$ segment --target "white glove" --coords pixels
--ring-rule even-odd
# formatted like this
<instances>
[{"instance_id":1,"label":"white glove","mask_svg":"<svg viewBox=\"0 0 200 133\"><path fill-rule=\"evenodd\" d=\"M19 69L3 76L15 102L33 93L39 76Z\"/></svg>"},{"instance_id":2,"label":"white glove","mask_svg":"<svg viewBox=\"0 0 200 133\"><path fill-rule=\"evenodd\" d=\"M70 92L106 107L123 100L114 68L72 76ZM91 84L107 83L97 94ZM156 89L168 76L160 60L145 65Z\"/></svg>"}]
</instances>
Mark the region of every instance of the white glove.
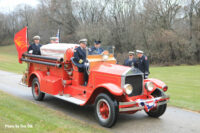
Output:
<instances>
[{"instance_id":1,"label":"white glove","mask_svg":"<svg viewBox=\"0 0 200 133\"><path fill-rule=\"evenodd\" d=\"M27 53L32 54L33 52L33 50L31 50Z\"/></svg>"}]
</instances>

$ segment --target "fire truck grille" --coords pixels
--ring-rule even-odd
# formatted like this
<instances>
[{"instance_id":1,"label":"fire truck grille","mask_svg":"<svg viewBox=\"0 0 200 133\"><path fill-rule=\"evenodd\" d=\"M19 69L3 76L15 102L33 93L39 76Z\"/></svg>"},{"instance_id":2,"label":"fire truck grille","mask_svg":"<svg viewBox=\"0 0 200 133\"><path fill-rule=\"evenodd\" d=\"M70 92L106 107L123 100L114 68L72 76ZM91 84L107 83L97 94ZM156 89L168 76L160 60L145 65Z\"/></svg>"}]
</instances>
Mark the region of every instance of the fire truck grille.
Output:
<instances>
[{"instance_id":1,"label":"fire truck grille","mask_svg":"<svg viewBox=\"0 0 200 133\"><path fill-rule=\"evenodd\" d=\"M125 79L125 84L131 84L133 88L133 92L128 96L134 96L141 95L143 91L143 79L142 75L135 75L133 76L127 76Z\"/></svg>"}]
</instances>

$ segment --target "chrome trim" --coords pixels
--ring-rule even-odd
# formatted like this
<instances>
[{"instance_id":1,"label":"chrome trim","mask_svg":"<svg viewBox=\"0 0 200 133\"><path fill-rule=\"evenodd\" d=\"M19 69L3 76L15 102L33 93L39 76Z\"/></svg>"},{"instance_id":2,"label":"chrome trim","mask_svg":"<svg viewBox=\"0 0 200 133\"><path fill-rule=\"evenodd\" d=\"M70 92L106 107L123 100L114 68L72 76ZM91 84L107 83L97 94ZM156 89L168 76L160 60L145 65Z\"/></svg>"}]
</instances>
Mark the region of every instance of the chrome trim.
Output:
<instances>
[{"instance_id":1,"label":"chrome trim","mask_svg":"<svg viewBox=\"0 0 200 133\"><path fill-rule=\"evenodd\" d=\"M169 100L165 100L167 101L162 101L158 103L157 102L157 106L159 106L165 104L169 102Z\"/></svg>"},{"instance_id":2,"label":"chrome trim","mask_svg":"<svg viewBox=\"0 0 200 133\"><path fill-rule=\"evenodd\" d=\"M123 112L130 111L140 110L144 109L144 106L137 106L135 105L135 107L121 108L119 108L119 112ZM119 105L128 105L136 104L139 102L133 101L129 102L119 102ZM161 105L165 104L169 102L169 100L164 100L166 101L161 101L157 103L157 107ZM163 99L169 98L169 95L165 95L161 97L152 98L154 99L158 99L156 100ZM150 101L153 99L148 99L146 100L144 101L146 102Z\"/></svg>"},{"instance_id":3,"label":"chrome trim","mask_svg":"<svg viewBox=\"0 0 200 133\"><path fill-rule=\"evenodd\" d=\"M50 95L63 100L69 102L79 105L83 105L86 101L85 101L72 97L71 96L66 94L62 96L58 95L51 95L50 93Z\"/></svg>"},{"instance_id":4,"label":"chrome trim","mask_svg":"<svg viewBox=\"0 0 200 133\"><path fill-rule=\"evenodd\" d=\"M119 111L120 112L130 111L141 110L145 108L142 106L138 106L140 107L136 107L126 108L120 108Z\"/></svg>"},{"instance_id":5,"label":"chrome trim","mask_svg":"<svg viewBox=\"0 0 200 133\"><path fill-rule=\"evenodd\" d=\"M125 105L136 104L138 102L134 101L131 101L133 102L119 102L119 105Z\"/></svg>"},{"instance_id":6,"label":"chrome trim","mask_svg":"<svg viewBox=\"0 0 200 133\"><path fill-rule=\"evenodd\" d=\"M131 68L127 69L122 75L122 76L126 76L127 73L131 70L133 69Z\"/></svg>"},{"instance_id":7,"label":"chrome trim","mask_svg":"<svg viewBox=\"0 0 200 133\"><path fill-rule=\"evenodd\" d=\"M126 75L127 76L132 76L141 75L142 77L142 95L144 91L143 83L144 81L144 75L145 74L141 73L133 74L135 73L131 74L128 75L128 74L132 69L134 72L134 69L137 70L133 67L128 69L121 75L121 88L124 88L125 82ZM134 89L134 88L133 87L133 89Z\"/></svg>"}]
</instances>

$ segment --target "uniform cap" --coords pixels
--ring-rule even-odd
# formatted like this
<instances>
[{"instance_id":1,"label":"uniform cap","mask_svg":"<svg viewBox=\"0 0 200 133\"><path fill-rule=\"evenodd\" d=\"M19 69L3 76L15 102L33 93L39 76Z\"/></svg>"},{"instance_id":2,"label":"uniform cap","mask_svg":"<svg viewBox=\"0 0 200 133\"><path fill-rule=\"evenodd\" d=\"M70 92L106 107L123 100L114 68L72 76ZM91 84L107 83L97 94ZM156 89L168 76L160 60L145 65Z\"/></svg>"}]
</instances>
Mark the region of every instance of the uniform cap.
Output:
<instances>
[{"instance_id":1,"label":"uniform cap","mask_svg":"<svg viewBox=\"0 0 200 133\"><path fill-rule=\"evenodd\" d=\"M101 44L101 41L96 41L95 39L94 43L97 44Z\"/></svg>"},{"instance_id":2,"label":"uniform cap","mask_svg":"<svg viewBox=\"0 0 200 133\"><path fill-rule=\"evenodd\" d=\"M87 39L83 39L79 40L79 43L82 43L87 44Z\"/></svg>"},{"instance_id":3,"label":"uniform cap","mask_svg":"<svg viewBox=\"0 0 200 133\"><path fill-rule=\"evenodd\" d=\"M144 52L140 50L136 50L136 53L140 53L143 54Z\"/></svg>"},{"instance_id":4,"label":"uniform cap","mask_svg":"<svg viewBox=\"0 0 200 133\"><path fill-rule=\"evenodd\" d=\"M50 37L50 40L56 41L57 39L57 37Z\"/></svg>"},{"instance_id":5,"label":"uniform cap","mask_svg":"<svg viewBox=\"0 0 200 133\"><path fill-rule=\"evenodd\" d=\"M40 40L40 36L36 35L38 36L34 36L33 39L34 40Z\"/></svg>"},{"instance_id":6,"label":"uniform cap","mask_svg":"<svg viewBox=\"0 0 200 133\"><path fill-rule=\"evenodd\" d=\"M133 51L129 51L129 55L134 55L134 52Z\"/></svg>"}]
</instances>

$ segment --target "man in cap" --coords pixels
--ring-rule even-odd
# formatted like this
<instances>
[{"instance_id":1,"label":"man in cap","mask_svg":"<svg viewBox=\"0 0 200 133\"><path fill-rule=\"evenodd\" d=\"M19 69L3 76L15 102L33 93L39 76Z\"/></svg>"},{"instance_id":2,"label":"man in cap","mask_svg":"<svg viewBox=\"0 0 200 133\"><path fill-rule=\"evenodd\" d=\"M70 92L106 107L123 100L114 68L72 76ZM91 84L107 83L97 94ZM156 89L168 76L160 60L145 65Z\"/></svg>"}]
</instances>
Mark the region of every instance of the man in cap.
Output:
<instances>
[{"instance_id":1,"label":"man in cap","mask_svg":"<svg viewBox=\"0 0 200 133\"><path fill-rule=\"evenodd\" d=\"M34 43L30 45L30 47L28 49L28 53L30 54L41 55L40 48L41 47L40 40L40 36L34 36L33 39Z\"/></svg>"},{"instance_id":2,"label":"man in cap","mask_svg":"<svg viewBox=\"0 0 200 133\"><path fill-rule=\"evenodd\" d=\"M127 66L131 67L135 64L136 60L134 57L134 52L133 51L129 51L129 55L128 60L127 58L124 62L124 65Z\"/></svg>"},{"instance_id":3,"label":"man in cap","mask_svg":"<svg viewBox=\"0 0 200 133\"><path fill-rule=\"evenodd\" d=\"M95 39L94 46L90 49L89 50L89 54L94 55L98 55L102 53L104 51L102 47L101 49L101 41L96 41Z\"/></svg>"},{"instance_id":4,"label":"man in cap","mask_svg":"<svg viewBox=\"0 0 200 133\"><path fill-rule=\"evenodd\" d=\"M58 42L56 42L57 38L58 37L50 37L50 42L51 44L56 43Z\"/></svg>"},{"instance_id":5,"label":"man in cap","mask_svg":"<svg viewBox=\"0 0 200 133\"><path fill-rule=\"evenodd\" d=\"M149 71L149 62L147 56L145 56L143 51L139 50L136 50L136 52L138 59L136 62L136 65L135 65L138 69L144 73L144 78L147 79L150 72Z\"/></svg>"},{"instance_id":6,"label":"man in cap","mask_svg":"<svg viewBox=\"0 0 200 133\"><path fill-rule=\"evenodd\" d=\"M87 39L81 39L79 42L80 44L81 45L74 50L74 61L75 61L78 68L79 68L79 72L84 72L84 85L86 86L88 81L88 77L87 70L86 71L87 66L85 65L86 61L86 53Z\"/></svg>"}]
</instances>

